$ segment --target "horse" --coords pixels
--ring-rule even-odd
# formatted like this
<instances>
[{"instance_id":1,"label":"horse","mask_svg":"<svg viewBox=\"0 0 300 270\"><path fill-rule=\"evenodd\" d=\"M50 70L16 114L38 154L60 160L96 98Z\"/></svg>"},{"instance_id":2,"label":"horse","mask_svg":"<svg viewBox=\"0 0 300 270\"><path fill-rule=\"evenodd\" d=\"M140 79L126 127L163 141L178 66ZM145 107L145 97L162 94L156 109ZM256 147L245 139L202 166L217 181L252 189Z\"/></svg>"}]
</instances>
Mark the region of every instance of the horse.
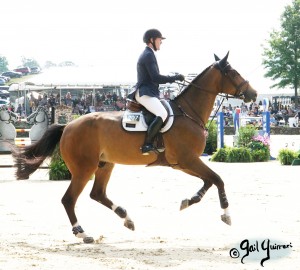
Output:
<instances>
[{"instance_id":1,"label":"horse","mask_svg":"<svg viewBox=\"0 0 300 270\"><path fill-rule=\"evenodd\" d=\"M33 141L38 141L42 136L48 128L49 120L48 114L46 108L43 106L38 106L36 110L27 117L27 119L26 119L29 124L32 124L32 126L29 132L29 136L32 142Z\"/></svg>"},{"instance_id":2,"label":"horse","mask_svg":"<svg viewBox=\"0 0 300 270\"><path fill-rule=\"evenodd\" d=\"M18 115L15 113L9 110L4 106L3 106L1 107L0 108L0 139L3 140L14 140L16 136L16 132L15 128L13 124L14 123L18 120Z\"/></svg>"},{"instance_id":3,"label":"horse","mask_svg":"<svg viewBox=\"0 0 300 270\"><path fill-rule=\"evenodd\" d=\"M231 226L231 219L229 211L229 203L226 195L224 183L220 176L208 167L201 159L206 143L206 131L205 126L209 119L217 94L225 95L243 100L245 103L256 100L257 91L227 62L229 51L224 58L220 59L215 55L215 62L209 66L186 86L182 90L173 100L169 101L173 111L174 122L170 130L162 134L165 150L161 153L152 153L147 156L142 155L140 149L145 137L145 132L129 132L124 130L121 125L123 112L96 112L85 115L65 125L51 125L40 140L34 144L13 153L14 161L17 168L16 175L18 179L26 179L41 165L45 158L51 156L55 148L59 143L61 155L72 175L70 184L61 201L65 209L72 227L73 234L77 237L82 239L84 243L90 243L94 241L93 237L88 235L80 225L74 210L77 199L89 180L91 175L95 175L94 182L90 195L92 199L107 207L124 220L124 226L131 230L135 229L134 223L130 217L126 209L119 205L114 204L112 200L108 198L106 191L109 180L115 164L132 165L150 165L167 166L203 180L204 186L189 199L184 199L181 204L180 211L200 201L212 185L217 185L220 205L224 212L221 216L221 220Z\"/></svg>"}]
</instances>

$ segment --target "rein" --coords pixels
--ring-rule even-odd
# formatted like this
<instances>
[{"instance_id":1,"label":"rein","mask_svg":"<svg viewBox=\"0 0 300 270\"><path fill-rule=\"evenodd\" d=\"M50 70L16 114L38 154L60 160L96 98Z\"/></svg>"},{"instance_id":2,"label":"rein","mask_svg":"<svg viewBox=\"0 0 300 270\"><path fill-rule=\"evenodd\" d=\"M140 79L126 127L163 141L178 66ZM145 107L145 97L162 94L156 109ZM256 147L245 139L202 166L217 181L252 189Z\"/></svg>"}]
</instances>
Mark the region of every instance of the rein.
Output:
<instances>
[{"instance_id":1,"label":"rein","mask_svg":"<svg viewBox=\"0 0 300 270\"><path fill-rule=\"evenodd\" d=\"M248 90L249 81L243 80L240 84L236 84L234 77L239 74L236 70L232 69L228 63L223 69L218 61L214 64L210 66L202 72L199 76L205 73L209 68L213 67L219 70L223 76L222 75L221 88L221 93L216 94L222 98L222 100L216 111L213 116L207 128L205 126L202 120L198 121L184 111L182 107L173 100L173 101L184 115L202 127L206 130L208 130L212 122L215 118L221 107L225 98L228 100L229 98L240 99L244 99L244 92ZM202 87L192 81L183 80L185 81L183 83L177 82L177 84L181 86L179 93L175 99L187 89L190 85L207 93L213 95L215 95L211 90ZM223 78L226 77L228 78L236 89L236 93L233 95L223 93ZM186 99L182 95L182 97L189 106L195 115L198 115ZM243 92L242 89L246 85L248 86ZM235 73L232 76L231 73Z\"/></svg>"}]
</instances>

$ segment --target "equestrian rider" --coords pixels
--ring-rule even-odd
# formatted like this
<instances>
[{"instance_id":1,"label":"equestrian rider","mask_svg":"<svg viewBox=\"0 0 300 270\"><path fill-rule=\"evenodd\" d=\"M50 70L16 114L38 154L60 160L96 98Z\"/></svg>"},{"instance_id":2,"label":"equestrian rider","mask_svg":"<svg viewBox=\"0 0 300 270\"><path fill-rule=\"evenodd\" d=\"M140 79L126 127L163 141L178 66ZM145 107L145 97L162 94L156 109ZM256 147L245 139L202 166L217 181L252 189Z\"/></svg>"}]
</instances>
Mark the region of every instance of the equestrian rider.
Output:
<instances>
[{"instance_id":1,"label":"equestrian rider","mask_svg":"<svg viewBox=\"0 0 300 270\"><path fill-rule=\"evenodd\" d=\"M184 76L180 74L173 76L165 76L160 74L158 64L154 52L160 50L160 47L164 38L159 30L155 29L149 29L144 33L143 42L148 44L140 56L137 63L137 83L134 88L134 91L128 95L128 99L134 99L143 106L155 116L153 121L148 128L144 144L141 149L143 155L149 155L149 153L156 150L153 144L155 136L157 135L167 117L167 111L161 103L160 100L159 84L172 83L176 81L184 81Z\"/></svg>"}]
</instances>

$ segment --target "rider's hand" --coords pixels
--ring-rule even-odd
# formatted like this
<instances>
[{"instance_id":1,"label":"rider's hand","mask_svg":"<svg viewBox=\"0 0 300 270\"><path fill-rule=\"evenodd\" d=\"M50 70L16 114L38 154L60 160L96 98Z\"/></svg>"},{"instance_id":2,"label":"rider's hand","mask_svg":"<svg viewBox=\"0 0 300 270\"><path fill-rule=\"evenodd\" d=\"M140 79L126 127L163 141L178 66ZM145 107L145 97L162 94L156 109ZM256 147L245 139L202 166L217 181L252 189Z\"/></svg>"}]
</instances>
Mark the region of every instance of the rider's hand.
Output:
<instances>
[{"instance_id":1,"label":"rider's hand","mask_svg":"<svg viewBox=\"0 0 300 270\"><path fill-rule=\"evenodd\" d=\"M175 75L175 80L180 81L184 81L185 78L184 75L180 74L176 74L178 75Z\"/></svg>"}]
</instances>

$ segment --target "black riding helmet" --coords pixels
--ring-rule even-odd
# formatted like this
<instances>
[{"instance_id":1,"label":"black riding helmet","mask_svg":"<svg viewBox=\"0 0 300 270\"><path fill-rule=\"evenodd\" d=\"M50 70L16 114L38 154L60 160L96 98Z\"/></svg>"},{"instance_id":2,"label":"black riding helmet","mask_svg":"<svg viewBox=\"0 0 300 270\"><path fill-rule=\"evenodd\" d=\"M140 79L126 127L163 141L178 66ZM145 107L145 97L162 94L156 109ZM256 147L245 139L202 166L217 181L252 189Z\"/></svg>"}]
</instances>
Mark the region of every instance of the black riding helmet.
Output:
<instances>
[{"instance_id":1,"label":"black riding helmet","mask_svg":"<svg viewBox=\"0 0 300 270\"><path fill-rule=\"evenodd\" d=\"M154 41L157 38L165 39L165 37L163 37L160 31L156 29L151 29L147 30L144 34L143 38L143 42L147 44L150 43L153 45L155 51L157 50L154 42L151 42L151 39L152 37Z\"/></svg>"}]
</instances>

